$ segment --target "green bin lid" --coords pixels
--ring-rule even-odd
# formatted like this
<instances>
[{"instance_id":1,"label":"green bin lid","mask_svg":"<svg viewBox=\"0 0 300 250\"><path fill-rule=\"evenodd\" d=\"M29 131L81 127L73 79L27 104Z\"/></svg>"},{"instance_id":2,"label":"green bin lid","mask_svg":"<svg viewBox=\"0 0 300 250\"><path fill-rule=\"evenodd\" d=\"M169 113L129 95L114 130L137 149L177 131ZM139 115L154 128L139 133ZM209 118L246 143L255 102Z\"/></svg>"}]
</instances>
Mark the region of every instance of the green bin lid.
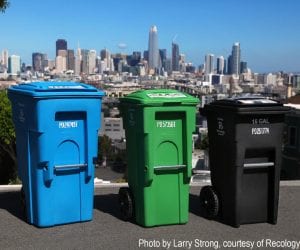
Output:
<instances>
[{"instance_id":1,"label":"green bin lid","mask_svg":"<svg viewBox=\"0 0 300 250\"><path fill-rule=\"evenodd\" d=\"M127 97L120 98L121 103L131 103L143 105L148 106L153 106L172 105L176 104L185 105L196 105L200 102L199 101L198 99L188 94L180 92L176 90L164 89L156 89L152 90L142 90L134 92L126 96Z\"/></svg>"}]
</instances>

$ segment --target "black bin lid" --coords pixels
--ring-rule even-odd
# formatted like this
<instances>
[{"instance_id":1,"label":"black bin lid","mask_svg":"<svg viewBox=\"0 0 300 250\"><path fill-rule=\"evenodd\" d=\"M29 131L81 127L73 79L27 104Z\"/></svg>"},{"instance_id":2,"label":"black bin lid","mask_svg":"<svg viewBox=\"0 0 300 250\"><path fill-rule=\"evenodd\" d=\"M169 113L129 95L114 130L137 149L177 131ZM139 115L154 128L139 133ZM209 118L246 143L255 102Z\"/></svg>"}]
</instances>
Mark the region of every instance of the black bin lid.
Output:
<instances>
[{"instance_id":1,"label":"black bin lid","mask_svg":"<svg viewBox=\"0 0 300 250\"><path fill-rule=\"evenodd\" d=\"M204 109L201 113L205 116L207 111L211 110L212 111L221 110L226 111L230 111L235 112L241 114L251 114L258 113L262 114L264 113L269 114L273 113L274 114L285 113L291 110L290 108L285 106L281 103L275 100L254 96L248 97L235 97L218 100L206 105L205 105Z\"/></svg>"},{"instance_id":2,"label":"black bin lid","mask_svg":"<svg viewBox=\"0 0 300 250\"><path fill-rule=\"evenodd\" d=\"M253 96L255 97L235 97L218 100L211 103L211 105L234 106L237 107L252 107L271 106L284 106L279 102L274 100L261 97L257 97Z\"/></svg>"}]
</instances>

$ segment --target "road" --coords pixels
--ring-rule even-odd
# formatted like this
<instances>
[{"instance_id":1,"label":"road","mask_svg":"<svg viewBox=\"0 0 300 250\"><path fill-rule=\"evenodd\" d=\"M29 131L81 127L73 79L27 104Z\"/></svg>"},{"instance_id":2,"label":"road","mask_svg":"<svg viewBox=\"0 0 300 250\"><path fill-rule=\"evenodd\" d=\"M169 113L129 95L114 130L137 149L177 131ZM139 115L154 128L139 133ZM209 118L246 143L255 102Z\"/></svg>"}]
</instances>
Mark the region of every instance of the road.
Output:
<instances>
[{"instance_id":1,"label":"road","mask_svg":"<svg viewBox=\"0 0 300 250\"><path fill-rule=\"evenodd\" d=\"M117 196L118 188L99 186L95 188L94 209L94 216L92 221L83 223L77 223L41 229L22 221L19 205L19 191L0 191L0 249L117 249L167 249L167 245L172 249L251 249L251 243L254 249L292 249L293 241L300 241L300 185L290 186L283 185L280 190L280 198L278 220L278 225L271 225L266 223L243 225L239 228L234 228L216 221L209 221L199 216L198 209L198 194L201 186L191 186L190 199L190 207L189 222L184 225L161 226L150 228L144 228L131 222L125 222L120 219Z\"/></svg>"}]
</instances>

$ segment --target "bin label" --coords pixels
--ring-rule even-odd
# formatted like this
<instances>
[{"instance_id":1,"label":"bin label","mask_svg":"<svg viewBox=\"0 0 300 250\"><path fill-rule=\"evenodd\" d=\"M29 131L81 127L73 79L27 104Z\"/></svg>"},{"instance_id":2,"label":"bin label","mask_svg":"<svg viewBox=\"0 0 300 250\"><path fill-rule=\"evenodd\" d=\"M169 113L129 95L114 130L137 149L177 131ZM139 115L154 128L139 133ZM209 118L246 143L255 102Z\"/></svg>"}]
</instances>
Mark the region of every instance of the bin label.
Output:
<instances>
[{"instance_id":1,"label":"bin label","mask_svg":"<svg viewBox=\"0 0 300 250\"><path fill-rule=\"evenodd\" d=\"M52 85L48 86L48 89L59 89L57 90L62 89L84 89L84 87L80 85L75 85L77 86L71 85Z\"/></svg>"},{"instance_id":2,"label":"bin label","mask_svg":"<svg viewBox=\"0 0 300 250\"><path fill-rule=\"evenodd\" d=\"M18 111L18 120L22 123L24 123L26 119L25 117L24 108L26 106L22 103L18 103L19 110Z\"/></svg>"},{"instance_id":3,"label":"bin label","mask_svg":"<svg viewBox=\"0 0 300 250\"><path fill-rule=\"evenodd\" d=\"M128 117L129 115L128 120L130 126L135 126L136 122L135 121L135 110L133 109L129 109Z\"/></svg>"},{"instance_id":4,"label":"bin label","mask_svg":"<svg viewBox=\"0 0 300 250\"><path fill-rule=\"evenodd\" d=\"M252 128L252 135L261 135L270 134L270 128L266 127L262 127L264 128Z\"/></svg>"},{"instance_id":5,"label":"bin label","mask_svg":"<svg viewBox=\"0 0 300 250\"><path fill-rule=\"evenodd\" d=\"M224 126L224 122L223 118L217 118L217 127L216 131L219 136L224 136L225 134Z\"/></svg>"},{"instance_id":6,"label":"bin label","mask_svg":"<svg viewBox=\"0 0 300 250\"><path fill-rule=\"evenodd\" d=\"M73 128L77 128L78 126L78 122L76 121L61 121L58 123L58 127L61 129Z\"/></svg>"},{"instance_id":7,"label":"bin label","mask_svg":"<svg viewBox=\"0 0 300 250\"><path fill-rule=\"evenodd\" d=\"M187 98L185 97L187 96L182 93L151 93L147 94L148 97L153 98Z\"/></svg>"},{"instance_id":8,"label":"bin label","mask_svg":"<svg viewBox=\"0 0 300 250\"><path fill-rule=\"evenodd\" d=\"M157 121L156 123L156 127L159 128L176 128L176 122L174 121Z\"/></svg>"},{"instance_id":9,"label":"bin label","mask_svg":"<svg viewBox=\"0 0 300 250\"><path fill-rule=\"evenodd\" d=\"M253 118L252 120L252 124L270 124L269 119L267 118Z\"/></svg>"}]
</instances>

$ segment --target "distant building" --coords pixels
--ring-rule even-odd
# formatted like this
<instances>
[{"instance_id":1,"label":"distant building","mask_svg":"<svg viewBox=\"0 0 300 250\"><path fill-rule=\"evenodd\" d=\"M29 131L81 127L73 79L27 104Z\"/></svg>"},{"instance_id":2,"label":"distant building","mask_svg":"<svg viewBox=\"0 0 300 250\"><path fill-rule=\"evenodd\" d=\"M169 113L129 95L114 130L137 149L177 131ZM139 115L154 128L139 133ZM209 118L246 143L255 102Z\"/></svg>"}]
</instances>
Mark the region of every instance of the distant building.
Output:
<instances>
[{"instance_id":1,"label":"distant building","mask_svg":"<svg viewBox=\"0 0 300 250\"><path fill-rule=\"evenodd\" d=\"M1 59L0 65L1 64L7 68L8 68L8 56L9 58L8 50L4 49L2 52Z\"/></svg>"},{"instance_id":2,"label":"distant building","mask_svg":"<svg viewBox=\"0 0 300 250\"><path fill-rule=\"evenodd\" d=\"M82 64L80 65L82 65L81 68L81 72L85 74L89 74L89 50L83 49L81 49Z\"/></svg>"},{"instance_id":3,"label":"distant building","mask_svg":"<svg viewBox=\"0 0 300 250\"><path fill-rule=\"evenodd\" d=\"M75 73L75 55L74 50L67 50L67 69L69 70L73 70Z\"/></svg>"},{"instance_id":4,"label":"distant building","mask_svg":"<svg viewBox=\"0 0 300 250\"><path fill-rule=\"evenodd\" d=\"M241 72L240 68L241 54L240 43L237 42L233 44L232 51L231 57L232 55L231 68L231 74L239 75Z\"/></svg>"},{"instance_id":5,"label":"distant building","mask_svg":"<svg viewBox=\"0 0 300 250\"><path fill-rule=\"evenodd\" d=\"M42 72L44 71L43 64L43 58L44 58L43 54L39 52L34 52L36 53L32 53L32 66L34 71L38 72Z\"/></svg>"},{"instance_id":6,"label":"distant building","mask_svg":"<svg viewBox=\"0 0 300 250\"><path fill-rule=\"evenodd\" d=\"M149 59L148 61L149 65L149 70L153 70L155 71L159 69L160 67L160 60L159 53L158 40L157 27L155 26L150 27L149 36L148 48L149 54L148 53Z\"/></svg>"},{"instance_id":7,"label":"distant building","mask_svg":"<svg viewBox=\"0 0 300 250\"><path fill-rule=\"evenodd\" d=\"M229 75L232 74L232 55L229 55L227 61L227 72L225 72Z\"/></svg>"},{"instance_id":8,"label":"distant building","mask_svg":"<svg viewBox=\"0 0 300 250\"><path fill-rule=\"evenodd\" d=\"M247 68L248 70L247 63L248 62L243 61L241 61L240 64L240 73L247 73Z\"/></svg>"},{"instance_id":9,"label":"distant building","mask_svg":"<svg viewBox=\"0 0 300 250\"><path fill-rule=\"evenodd\" d=\"M214 73L214 55L212 54L207 54L205 57L205 71L204 71L206 75L208 75Z\"/></svg>"},{"instance_id":10,"label":"distant building","mask_svg":"<svg viewBox=\"0 0 300 250\"><path fill-rule=\"evenodd\" d=\"M76 52L75 63L75 75L80 75L82 71L82 61L81 50L79 47Z\"/></svg>"},{"instance_id":11,"label":"distant building","mask_svg":"<svg viewBox=\"0 0 300 250\"><path fill-rule=\"evenodd\" d=\"M140 63L141 59L141 52L137 51L133 51L131 58L130 65L132 66L136 66Z\"/></svg>"},{"instance_id":12,"label":"distant building","mask_svg":"<svg viewBox=\"0 0 300 250\"><path fill-rule=\"evenodd\" d=\"M178 71L180 70L179 65L179 55L180 57L179 50L179 45L173 42L172 45L172 60L171 58L172 64L172 71Z\"/></svg>"},{"instance_id":13,"label":"distant building","mask_svg":"<svg viewBox=\"0 0 300 250\"><path fill-rule=\"evenodd\" d=\"M116 118L106 117L102 117L102 127L100 131L100 135L106 135L112 140L120 140L124 138L125 138L125 132L123 128L123 122L122 118Z\"/></svg>"},{"instance_id":14,"label":"distant building","mask_svg":"<svg viewBox=\"0 0 300 250\"><path fill-rule=\"evenodd\" d=\"M97 54L96 50L90 50L88 53L88 74L92 74L95 73L96 65L96 60Z\"/></svg>"},{"instance_id":15,"label":"distant building","mask_svg":"<svg viewBox=\"0 0 300 250\"><path fill-rule=\"evenodd\" d=\"M225 64L225 60L223 56L221 56L217 58L217 74L225 74L225 67L226 69Z\"/></svg>"},{"instance_id":16,"label":"distant building","mask_svg":"<svg viewBox=\"0 0 300 250\"><path fill-rule=\"evenodd\" d=\"M299 91L300 87L300 74L296 74L296 75L291 76L291 82L293 86L294 87L298 89Z\"/></svg>"},{"instance_id":17,"label":"distant building","mask_svg":"<svg viewBox=\"0 0 300 250\"><path fill-rule=\"evenodd\" d=\"M58 39L56 42L56 56L58 56L58 51L61 50L66 50L67 52L67 41L64 39Z\"/></svg>"},{"instance_id":18,"label":"distant building","mask_svg":"<svg viewBox=\"0 0 300 250\"><path fill-rule=\"evenodd\" d=\"M11 55L10 57L9 55L8 62L8 73L10 73L12 75L19 75L21 70L21 60L20 56L16 55Z\"/></svg>"},{"instance_id":19,"label":"distant building","mask_svg":"<svg viewBox=\"0 0 300 250\"><path fill-rule=\"evenodd\" d=\"M150 51L146 50L143 52L143 56L144 60L149 61L149 52Z\"/></svg>"},{"instance_id":20,"label":"distant building","mask_svg":"<svg viewBox=\"0 0 300 250\"><path fill-rule=\"evenodd\" d=\"M167 53L167 50L165 49L159 49L159 53L160 57L161 65L164 70L166 70Z\"/></svg>"}]
</instances>

